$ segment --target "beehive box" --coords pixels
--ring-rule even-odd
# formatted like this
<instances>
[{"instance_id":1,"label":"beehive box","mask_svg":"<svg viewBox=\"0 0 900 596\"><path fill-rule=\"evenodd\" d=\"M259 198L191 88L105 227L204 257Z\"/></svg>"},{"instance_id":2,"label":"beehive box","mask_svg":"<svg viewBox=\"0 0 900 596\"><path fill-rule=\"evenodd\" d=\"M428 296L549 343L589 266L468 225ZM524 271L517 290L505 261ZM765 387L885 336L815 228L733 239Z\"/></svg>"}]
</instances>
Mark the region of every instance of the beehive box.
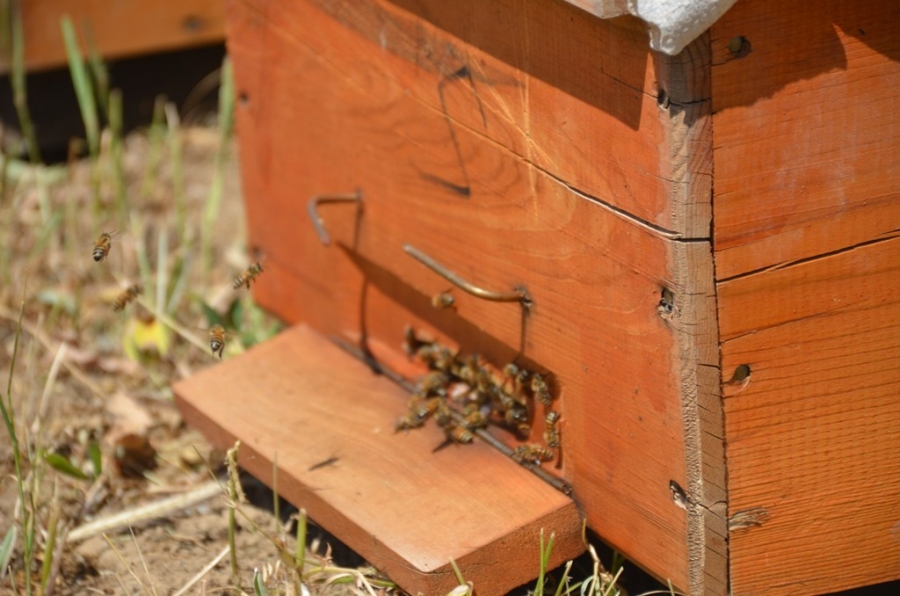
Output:
<instances>
[{"instance_id":1,"label":"beehive box","mask_svg":"<svg viewBox=\"0 0 900 596\"><path fill-rule=\"evenodd\" d=\"M66 65L66 53L60 29L61 17L69 16L78 28L86 27L91 42L107 60L218 42L224 38L224 13L222 1L214 0L71 0L64 2L49 0L23 0L17 3L22 16L24 48L23 53L26 69L38 71ZM4 54L0 58L0 75L10 70Z\"/></svg>"},{"instance_id":2,"label":"beehive box","mask_svg":"<svg viewBox=\"0 0 900 596\"><path fill-rule=\"evenodd\" d=\"M891 0L849 4L741 0L704 34L674 58L648 50L646 27L634 18L602 20L565 2L236 0L228 4L229 46L239 93L238 124L250 245L267 259L254 293L260 303L299 326L275 341L175 387L186 416L223 444L239 436L249 447L243 463L266 480L277 452L281 490L408 589L432 593L453 585L445 556L462 557L481 594L500 593L535 575L537 530L557 531L557 562L579 551L577 516L649 572L695 594L815 594L900 578L900 153L892 91L900 81L900 7ZM544 467L570 484L574 502L484 446L430 453L437 435L390 433L392 422L403 410L402 392L327 342L326 336L369 347L376 359L401 369L404 326L427 329L440 339L499 364L514 360L552 376L562 435L561 459ZM496 292L527 291L529 307L470 296L408 254L410 245L478 288ZM357 193L360 202L322 203L310 219L310 197ZM434 310L430 298L449 289L457 302L452 310ZM324 246L311 223L320 217L332 243Z\"/></svg>"}]
</instances>

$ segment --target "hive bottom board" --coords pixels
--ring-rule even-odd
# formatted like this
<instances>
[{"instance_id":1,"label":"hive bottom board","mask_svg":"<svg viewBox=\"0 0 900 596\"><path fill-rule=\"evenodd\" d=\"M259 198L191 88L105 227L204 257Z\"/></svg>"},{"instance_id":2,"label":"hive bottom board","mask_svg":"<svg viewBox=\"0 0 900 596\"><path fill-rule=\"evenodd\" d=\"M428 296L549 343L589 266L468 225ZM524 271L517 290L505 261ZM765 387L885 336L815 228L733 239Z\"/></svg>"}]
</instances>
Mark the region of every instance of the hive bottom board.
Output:
<instances>
[{"instance_id":1,"label":"hive bottom board","mask_svg":"<svg viewBox=\"0 0 900 596\"><path fill-rule=\"evenodd\" d=\"M298 325L237 357L204 370L174 386L177 402L187 422L201 429L214 444L226 448L241 440L240 465L271 486L273 464L277 454L279 494L307 511L312 519L350 546L410 593L444 594L458 584L449 562L452 557L481 595L501 594L536 577L539 569L539 535L556 533L550 565L554 567L583 552L581 521L575 502L486 444L453 445L435 452L434 448L443 442L443 434L434 424L406 433L394 433L394 421L403 414L408 393L305 325Z\"/></svg>"}]
</instances>

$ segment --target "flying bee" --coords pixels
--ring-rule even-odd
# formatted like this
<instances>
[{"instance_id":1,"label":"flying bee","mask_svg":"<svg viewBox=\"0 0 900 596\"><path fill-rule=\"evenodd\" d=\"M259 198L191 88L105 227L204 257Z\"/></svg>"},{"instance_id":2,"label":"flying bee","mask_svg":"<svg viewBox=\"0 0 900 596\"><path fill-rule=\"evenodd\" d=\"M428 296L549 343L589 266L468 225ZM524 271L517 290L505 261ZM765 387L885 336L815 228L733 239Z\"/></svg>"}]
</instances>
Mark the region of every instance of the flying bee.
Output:
<instances>
[{"instance_id":1,"label":"flying bee","mask_svg":"<svg viewBox=\"0 0 900 596\"><path fill-rule=\"evenodd\" d=\"M98 263L107 258L112 244L112 239L115 234L115 230L110 232L104 232L100 234L95 243L92 254L93 260Z\"/></svg>"},{"instance_id":2,"label":"flying bee","mask_svg":"<svg viewBox=\"0 0 900 596\"><path fill-rule=\"evenodd\" d=\"M448 292L441 292L434 295L431 299L432 306L436 309L446 309L454 307L455 303L454 297Z\"/></svg>"},{"instance_id":3,"label":"flying bee","mask_svg":"<svg viewBox=\"0 0 900 596\"><path fill-rule=\"evenodd\" d=\"M233 288L236 290L245 285L249 291L252 282L254 281L257 276L263 272L263 268L260 262L255 262L237 277L233 280Z\"/></svg>"},{"instance_id":4,"label":"flying bee","mask_svg":"<svg viewBox=\"0 0 900 596\"><path fill-rule=\"evenodd\" d=\"M550 406L553 398L546 382L541 374L535 373L532 377L531 390L535 398L539 401L546 407Z\"/></svg>"},{"instance_id":5,"label":"flying bee","mask_svg":"<svg viewBox=\"0 0 900 596\"><path fill-rule=\"evenodd\" d=\"M121 311L140 294L142 293L142 287L136 283L130 286L117 296L113 303L112 307L114 311Z\"/></svg>"},{"instance_id":6,"label":"flying bee","mask_svg":"<svg viewBox=\"0 0 900 596\"><path fill-rule=\"evenodd\" d=\"M456 443L470 443L473 441L474 437L473 433L468 429L463 426L453 424L445 428L446 435L449 440Z\"/></svg>"},{"instance_id":7,"label":"flying bee","mask_svg":"<svg viewBox=\"0 0 900 596\"><path fill-rule=\"evenodd\" d=\"M222 325L216 324L209 329L209 345L212 353L222 359L222 355L225 348L225 343L226 331Z\"/></svg>"},{"instance_id":8,"label":"flying bee","mask_svg":"<svg viewBox=\"0 0 900 596\"><path fill-rule=\"evenodd\" d=\"M547 445L552 448L558 448L560 445L560 433L557 424L560 417L559 413L555 411L549 411L545 418L545 426L544 439Z\"/></svg>"},{"instance_id":9,"label":"flying bee","mask_svg":"<svg viewBox=\"0 0 900 596\"><path fill-rule=\"evenodd\" d=\"M553 460L553 452L546 448L536 444L519 445L514 451L511 457L517 462L524 465L539 465L543 462Z\"/></svg>"}]
</instances>

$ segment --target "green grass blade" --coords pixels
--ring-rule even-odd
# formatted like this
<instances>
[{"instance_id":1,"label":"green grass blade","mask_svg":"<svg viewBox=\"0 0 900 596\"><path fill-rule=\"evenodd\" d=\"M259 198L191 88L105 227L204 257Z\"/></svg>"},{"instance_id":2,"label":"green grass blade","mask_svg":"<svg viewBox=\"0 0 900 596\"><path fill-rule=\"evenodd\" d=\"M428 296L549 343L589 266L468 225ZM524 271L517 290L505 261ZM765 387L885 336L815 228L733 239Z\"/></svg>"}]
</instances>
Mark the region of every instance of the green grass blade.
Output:
<instances>
[{"instance_id":1,"label":"green grass blade","mask_svg":"<svg viewBox=\"0 0 900 596\"><path fill-rule=\"evenodd\" d=\"M42 159L34 127L32 122L28 105L25 67L24 58L24 31L21 12L16 2L6 2L4 8L4 31L8 31L7 38L10 42L11 56L11 74L10 83L12 88L14 105L23 137L26 142L30 161L35 164L41 163Z\"/></svg>"},{"instance_id":2,"label":"green grass blade","mask_svg":"<svg viewBox=\"0 0 900 596\"><path fill-rule=\"evenodd\" d=\"M69 459L62 455L57 453L45 453L43 456L44 461L54 469L61 473L74 478L82 480L87 480L91 478L80 469L72 463Z\"/></svg>"},{"instance_id":3,"label":"green grass blade","mask_svg":"<svg viewBox=\"0 0 900 596\"><path fill-rule=\"evenodd\" d=\"M8 567L14 551L18 535L18 531L17 526L11 524L2 542L0 542L0 577L2 577L6 571Z\"/></svg>"},{"instance_id":4,"label":"green grass blade","mask_svg":"<svg viewBox=\"0 0 900 596\"><path fill-rule=\"evenodd\" d=\"M93 31L90 21L86 20L83 29L85 41L88 53L88 62L99 107L102 114L109 114L109 97L110 93L109 88L109 73L104 62L94 38Z\"/></svg>"},{"instance_id":5,"label":"green grass blade","mask_svg":"<svg viewBox=\"0 0 900 596\"><path fill-rule=\"evenodd\" d=\"M127 190L124 161L123 130L123 102L121 90L114 89L109 92L108 112L107 116L110 129L110 150L112 162L117 207L120 225L124 225L128 217Z\"/></svg>"},{"instance_id":6,"label":"green grass blade","mask_svg":"<svg viewBox=\"0 0 900 596\"><path fill-rule=\"evenodd\" d=\"M213 177L203 215L201 226L201 260L202 270L205 275L211 269L212 259L212 245L213 229L216 222L221 205L224 180L224 173L228 152L228 146L233 127L234 99L234 87L232 69L227 56L223 62L218 111L219 127L219 141L216 153Z\"/></svg>"},{"instance_id":7,"label":"green grass blade","mask_svg":"<svg viewBox=\"0 0 900 596\"><path fill-rule=\"evenodd\" d=\"M71 76L85 129L90 155L95 158L99 152L99 142L100 130L95 95L88 71L85 65L71 18L67 15L61 18L61 27Z\"/></svg>"},{"instance_id":8,"label":"green grass blade","mask_svg":"<svg viewBox=\"0 0 900 596\"><path fill-rule=\"evenodd\" d=\"M253 579L253 588L255 596L268 596L268 592L261 574L260 574L258 569L255 569Z\"/></svg>"}]
</instances>

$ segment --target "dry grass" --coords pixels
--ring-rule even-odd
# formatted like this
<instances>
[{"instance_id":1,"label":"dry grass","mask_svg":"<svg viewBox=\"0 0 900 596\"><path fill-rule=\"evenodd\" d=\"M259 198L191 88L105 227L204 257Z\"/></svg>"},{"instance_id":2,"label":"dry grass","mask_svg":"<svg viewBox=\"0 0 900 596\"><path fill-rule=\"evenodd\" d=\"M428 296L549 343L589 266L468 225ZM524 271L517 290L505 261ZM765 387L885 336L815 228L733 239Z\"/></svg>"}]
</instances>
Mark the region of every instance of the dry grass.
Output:
<instances>
[{"instance_id":1,"label":"dry grass","mask_svg":"<svg viewBox=\"0 0 900 596\"><path fill-rule=\"evenodd\" d=\"M102 77L102 67L94 60L93 75L81 56L69 55L86 125L90 156L54 166L41 165L37 148L31 147L31 163L0 156L0 368L9 371L7 390L0 395L6 428L0 441L0 590L21 594L129 593L386 594L400 591L372 568L347 569L333 563L327 545L306 550L306 513L296 516L296 537L269 514L248 506L242 499L232 457L231 474L210 484L224 457L184 425L172 403L171 382L215 363L202 330L221 323L237 329L225 352L226 358L278 331L278 324L257 308L245 291L234 292L230 281L248 265L230 116L232 96L226 67L218 129L182 128L175 107L160 99L151 128L121 139L121 94L93 84ZM541 537L534 550L543 563L535 594L617 594L614 578L605 571L594 553L594 569L580 581L570 579L571 564L552 578L546 567L553 536ZM111 308L126 287L140 283L142 294L119 311ZM112 232L111 249L99 264L91 257L99 235ZM472 593L460 571L454 594ZM63 26L72 48L73 27Z\"/></svg>"}]
</instances>

